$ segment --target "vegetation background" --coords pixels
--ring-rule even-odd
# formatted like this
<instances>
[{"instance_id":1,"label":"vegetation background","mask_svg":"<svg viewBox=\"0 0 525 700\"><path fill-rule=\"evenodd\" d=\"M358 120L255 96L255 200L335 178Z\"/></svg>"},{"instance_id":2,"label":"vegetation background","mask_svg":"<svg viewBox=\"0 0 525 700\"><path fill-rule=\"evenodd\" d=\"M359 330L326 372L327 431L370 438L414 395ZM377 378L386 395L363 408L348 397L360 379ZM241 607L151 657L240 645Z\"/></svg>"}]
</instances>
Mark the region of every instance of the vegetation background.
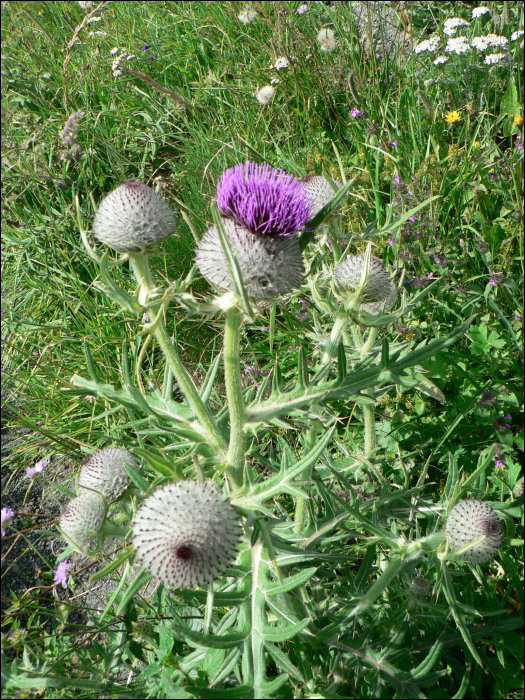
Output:
<instances>
[{"instance_id":1,"label":"vegetation background","mask_svg":"<svg viewBox=\"0 0 525 700\"><path fill-rule=\"evenodd\" d=\"M2 2L2 412L2 503L18 514L3 545L2 640L9 677L19 679L16 697L102 697L132 697L145 682L150 697L189 697L182 688L153 683L154 669L135 680L143 665L129 664L130 675L113 675L107 659L113 639L111 629L92 637L94 600L54 588L52 578L59 546L52 529L82 457L94 448L121 442L125 417L117 410L65 393L72 375L85 367L83 340L88 339L98 369L109 383L117 381L123 339L135 342L136 320L123 316L93 284L98 272L80 241L74 197L88 226L103 195L128 178L158 187L180 215L178 231L151 262L160 279L185 276L193 264L195 241L207 228L217 180L223 170L246 160L266 162L299 176L324 173L355 180L340 220L352 252L363 252L368 231L434 195L440 195L394 238L375 238L375 253L405 278L408 296L436 277L441 281L407 318L384 331L390 339L440 337L476 312L476 322L451 352L424 363L445 401L401 387L383 395L376 415L385 479L424 478L427 497L441 498L451 459L472 473L485 449L492 447L494 458L485 474L488 498L508 503L513 516L521 518L523 502L522 358L523 220L523 36L510 37L524 27L522 2L487 2L488 12L475 20L470 17L476 3L384 3L390 21L382 26L374 3L255 2L250 23L238 20L245 7L239 2ZM522 635L518 625L503 633L496 630L479 644L485 668L457 659L457 640L448 641L427 697L523 697ZM306 286L277 312L273 351L268 347L267 320L246 328L242 347L246 376L257 380L277 352L285 375L296 366L300 341L308 337L315 353L316 335ZM509 619L519 616L523 600L522 548L508 549L481 582L467 574L457 582L471 606L489 618L506 609ZM222 323L185 317L184 311L172 307L168 321L185 360L199 383L221 341ZM509 40L502 59L487 64L488 51L444 52L443 21L458 15L471 24L459 28L472 37L492 32ZM329 668L316 667L314 678L279 692L311 697L364 697L352 688L342 658ZM361 450L363 427L354 404L342 407L338 440L352 453ZM158 635L133 630L135 642L153 647L157 673L167 663L175 667L183 649L163 650ZM436 612L429 602L416 620L437 638ZM316 586L336 586L344 598L348 578L325 573ZM416 45L436 33L443 38L439 51L413 51ZM385 679L380 688L370 681L370 696L401 697ZM67 143L63 129L69 116L80 111L77 135ZM157 383L154 347L146 359L144 376ZM326 28L334 32L336 45L328 50L317 37ZM268 84L276 90L266 105L255 94ZM26 468L48 459L45 469L28 479ZM378 483L362 484L365 498L375 498ZM90 571L74 570L80 591ZM210 287L200 279L193 289L205 295ZM199 682L205 687L212 671L200 670Z\"/></svg>"}]
</instances>

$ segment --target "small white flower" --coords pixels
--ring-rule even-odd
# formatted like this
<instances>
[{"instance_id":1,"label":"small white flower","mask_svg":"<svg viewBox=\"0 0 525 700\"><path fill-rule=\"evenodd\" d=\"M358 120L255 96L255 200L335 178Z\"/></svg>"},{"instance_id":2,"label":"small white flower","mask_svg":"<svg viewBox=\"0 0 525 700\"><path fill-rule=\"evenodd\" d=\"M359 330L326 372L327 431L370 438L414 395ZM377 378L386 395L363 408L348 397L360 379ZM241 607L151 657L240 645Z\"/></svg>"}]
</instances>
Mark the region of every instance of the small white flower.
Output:
<instances>
[{"instance_id":1,"label":"small white flower","mask_svg":"<svg viewBox=\"0 0 525 700\"><path fill-rule=\"evenodd\" d=\"M480 6L473 9L471 15L473 19L477 18L483 15L488 12L489 12L489 8L484 6Z\"/></svg>"},{"instance_id":2,"label":"small white flower","mask_svg":"<svg viewBox=\"0 0 525 700\"><path fill-rule=\"evenodd\" d=\"M122 70L115 70L114 69L113 74L114 77L118 77L122 75Z\"/></svg>"},{"instance_id":3,"label":"small white flower","mask_svg":"<svg viewBox=\"0 0 525 700\"><path fill-rule=\"evenodd\" d=\"M511 37L511 41L514 41L524 34L524 30L519 30L517 31L512 33L510 39Z\"/></svg>"},{"instance_id":4,"label":"small white flower","mask_svg":"<svg viewBox=\"0 0 525 700\"><path fill-rule=\"evenodd\" d=\"M465 36L461 36L456 38L449 38L445 51L449 52L453 52L459 55L469 50L470 48L469 44Z\"/></svg>"},{"instance_id":5,"label":"small white flower","mask_svg":"<svg viewBox=\"0 0 525 700\"><path fill-rule=\"evenodd\" d=\"M434 36L429 39L419 43L414 49L414 53L418 54L424 51L430 51L430 52L434 51L438 48L440 41L440 36Z\"/></svg>"},{"instance_id":6,"label":"small white flower","mask_svg":"<svg viewBox=\"0 0 525 700\"><path fill-rule=\"evenodd\" d=\"M110 55L116 55L114 54L118 53L119 49L118 47L114 47L114 48L110 50Z\"/></svg>"},{"instance_id":7,"label":"small white flower","mask_svg":"<svg viewBox=\"0 0 525 700\"><path fill-rule=\"evenodd\" d=\"M244 24L247 25L253 21L257 16L257 12L254 11L246 7L238 16L239 21Z\"/></svg>"},{"instance_id":8,"label":"small white flower","mask_svg":"<svg viewBox=\"0 0 525 700\"><path fill-rule=\"evenodd\" d=\"M445 63L450 59L446 56L442 55L440 56L438 56L433 62L434 65L437 65Z\"/></svg>"},{"instance_id":9,"label":"small white flower","mask_svg":"<svg viewBox=\"0 0 525 700\"><path fill-rule=\"evenodd\" d=\"M286 57L279 57L275 62L275 64L271 67L278 70L283 68L287 68L289 66L289 62Z\"/></svg>"},{"instance_id":10,"label":"small white flower","mask_svg":"<svg viewBox=\"0 0 525 700\"><path fill-rule=\"evenodd\" d=\"M82 1L79 0L78 3L81 8L81 9L86 10L91 8L93 4L93 2L92 0Z\"/></svg>"},{"instance_id":11,"label":"small white flower","mask_svg":"<svg viewBox=\"0 0 525 700\"><path fill-rule=\"evenodd\" d=\"M335 37L335 32L329 28L325 28L320 30L317 36L317 39L320 43L320 47L322 51L328 52L333 50L336 48L337 44Z\"/></svg>"},{"instance_id":12,"label":"small white flower","mask_svg":"<svg viewBox=\"0 0 525 700\"><path fill-rule=\"evenodd\" d=\"M507 47L508 41L506 37L493 34L489 34L482 36L474 37L472 40L472 46L482 51L489 47Z\"/></svg>"},{"instance_id":13,"label":"small white flower","mask_svg":"<svg viewBox=\"0 0 525 700\"><path fill-rule=\"evenodd\" d=\"M108 35L107 34L105 31L90 31L89 33L89 37L100 36L104 37Z\"/></svg>"},{"instance_id":14,"label":"small white flower","mask_svg":"<svg viewBox=\"0 0 525 700\"><path fill-rule=\"evenodd\" d=\"M270 80L270 85L275 85L280 83L280 80L278 78L274 78Z\"/></svg>"},{"instance_id":15,"label":"small white flower","mask_svg":"<svg viewBox=\"0 0 525 700\"><path fill-rule=\"evenodd\" d=\"M432 79L428 79L424 81L424 87L427 88L434 83L434 80ZM435 61L432 63L436 63Z\"/></svg>"},{"instance_id":16,"label":"small white flower","mask_svg":"<svg viewBox=\"0 0 525 700\"><path fill-rule=\"evenodd\" d=\"M499 53L497 54L490 54L486 56L484 60L484 64L489 65L495 64L505 58L505 54Z\"/></svg>"},{"instance_id":17,"label":"small white flower","mask_svg":"<svg viewBox=\"0 0 525 700\"><path fill-rule=\"evenodd\" d=\"M92 23L101 21L102 18L100 17L91 17L86 21L86 25Z\"/></svg>"},{"instance_id":18,"label":"small white flower","mask_svg":"<svg viewBox=\"0 0 525 700\"><path fill-rule=\"evenodd\" d=\"M460 18L450 18L445 21L443 28L443 32L448 36L453 36L455 28L459 26L469 26L469 22L466 21Z\"/></svg>"},{"instance_id":19,"label":"small white flower","mask_svg":"<svg viewBox=\"0 0 525 700\"><path fill-rule=\"evenodd\" d=\"M263 105L267 105L272 99L276 90L270 85L268 85L263 87L256 93L256 97L259 102Z\"/></svg>"},{"instance_id":20,"label":"small white flower","mask_svg":"<svg viewBox=\"0 0 525 700\"><path fill-rule=\"evenodd\" d=\"M128 56L126 60L129 60L127 61L134 59L135 57L135 55L132 55Z\"/></svg>"}]
</instances>

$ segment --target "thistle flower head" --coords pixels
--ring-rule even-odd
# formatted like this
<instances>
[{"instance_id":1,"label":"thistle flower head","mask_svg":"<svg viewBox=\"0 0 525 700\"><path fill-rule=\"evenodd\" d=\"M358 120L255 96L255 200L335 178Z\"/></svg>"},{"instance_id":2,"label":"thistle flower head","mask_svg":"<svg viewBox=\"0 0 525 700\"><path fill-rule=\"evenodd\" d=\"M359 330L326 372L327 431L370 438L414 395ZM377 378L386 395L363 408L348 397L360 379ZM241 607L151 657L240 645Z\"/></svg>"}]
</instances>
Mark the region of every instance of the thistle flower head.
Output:
<instances>
[{"instance_id":1,"label":"thistle flower head","mask_svg":"<svg viewBox=\"0 0 525 700\"><path fill-rule=\"evenodd\" d=\"M301 284L303 271L302 252L297 238L270 237L258 235L241 226L231 219L221 219L233 250L236 254L244 282L250 298L270 300L285 295ZM212 226L203 236L196 250L196 263L202 275L213 285L233 291L235 287L230 275L216 227Z\"/></svg>"},{"instance_id":2,"label":"thistle flower head","mask_svg":"<svg viewBox=\"0 0 525 700\"><path fill-rule=\"evenodd\" d=\"M460 502L450 511L446 523L446 534L450 548L454 549L466 544L483 534L486 538L470 549L463 553L462 559L472 564L478 564L490 561L501 546L503 538L502 525L495 511L487 504L479 500L465 500Z\"/></svg>"},{"instance_id":3,"label":"thistle flower head","mask_svg":"<svg viewBox=\"0 0 525 700\"><path fill-rule=\"evenodd\" d=\"M397 299L397 290L391 280L383 262L371 255L368 278L360 294L360 301L361 309L370 314L379 314L384 307L385 312L392 309ZM341 293L355 292L360 284L365 258L363 254L348 256L335 268L334 274L336 283Z\"/></svg>"},{"instance_id":4,"label":"thistle flower head","mask_svg":"<svg viewBox=\"0 0 525 700\"><path fill-rule=\"evenodd\" d=\"M137 511L133 525L133 540L137 557L150 573L169 585L175 587L190 587L201 586L210 582L224 571L234 560L241 532L237 514L233 508L215 489L209 482L180 481L165 485L146 499Z\"/></svg>"},{"instance_id":5,"label":"thistle flower head","mask_svg":"<svg viewBox=\"0 0 525 700\"><path fill-rule=\"evenodd\" d=\"M151 188L139 182L131 180L120 185L106 196L100 204L93 223L93 232L96 238L118 252L136 252L154 247L157 243L171 235L175 229L175 215L164 198Z\"/></svg>"},{"instance_id":6,"label":"thistle flower head","mask_svg":"<svg viewBox=\"0 0 525 700\"><path fill-rule=\"evenodd\" d=\"M301 181L283 171L269 166L248 162L243 165L238 165L223 172L217 186L217 205L223 216L232 218L240 225L257 234L273 237L291 236L300 230L309 218L310 208L306 189Z\"/></svg>"},{"instance_id":7,"label":"thistle flower head","mask_svg":"<svg viewBox=\"0 0 525 700\"><path fill-rule=\"evenodd\" d=\"M420 576L416 576L411 582L410 587L411 592L416 595L422 597L428 595L430 586L429 581L424 577Z\"/></svg>"},{"instance_id":8,"label":"thistle flower head","mask_svg":"<svg viewBox=\"0 0 525 700\"><path fill-rule=\"evenodd\" d=\"M336 193L328 181L323 176L306 176L302 180L306 188L311 206L310 215L310 219L314 218L317 213L334 197ZM332 180L338 189L342 188L342 183L337 180ZM340 204L332 211L332 215L340 208Z\"/></svg>"},{"instance_id":9,"label":"thistle flower head","mask_svg":"<svg viewBox=\"0 0 525 700\"><path fill-rule=\"evenodd\" d=\"M88 531L93 531L98 532L102 526L106 513L106 506L102 497L98 494L92 491L83 493L79 496L70 500L66 505L62 511L59 523L61 530L74 542L81 547L87 544L89 538Z\"/></svg>"},{"instance_id":10,"label":"thistle flower head","mask_svg":"<svg viewBox=\"0 0 525 700\"><path fill-rule=\"evenodd\" d=\"M130 479L124 467L126 463L134 467L138 466L134 457L124 449L109 447L93 453L89 455L83 460L78 480L78 488L79 494L85 493L89 490L100 493L109 502L117 499L130 483Z\"/></svg>"}]
</instances>

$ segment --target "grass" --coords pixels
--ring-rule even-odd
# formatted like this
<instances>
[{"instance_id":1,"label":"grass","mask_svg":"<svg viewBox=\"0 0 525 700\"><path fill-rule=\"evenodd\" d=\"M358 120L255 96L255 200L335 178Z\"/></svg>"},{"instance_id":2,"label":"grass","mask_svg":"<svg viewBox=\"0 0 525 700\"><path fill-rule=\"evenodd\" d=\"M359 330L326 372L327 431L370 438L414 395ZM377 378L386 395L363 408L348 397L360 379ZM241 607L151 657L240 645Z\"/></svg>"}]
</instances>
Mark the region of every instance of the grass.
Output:
<instances>
[{"instance_id":1,"label":"grass","mask_svg":"<svg viewBox=\"0 0 525 700\"><path fill-rule=\"evenodd\" d=\"M239 22L240 3L103 3L72 46L71 40L87 13L75 2L28 2L3 4L2 179L3 387L7 426L32 429L3 459L5 506L21 507L10 500L10 490L22 481L27 466L50 457L52 468L110 444L163 446L162 440L137 435L127 414L101 399L91 403L65 392L74 373L85 375L84 340L89 346L98 371L106 383L120 383L122 346L126 339L134 367L142 345L137 318L122 311L92 284L100 272L81 244L75 201L78 195L82 224L89 228L100 199L122 181L135 178L158 188L176 210L186 213L199 238L212 221L210 207L221 171L245 160L269 163L298 176L321 174L353 181L339 224L350 254L364 252L367 244L405 280L407 299L434 279L440 280L407 316L379 332L394 343L443 337L473 314L477 317L459 342L421 364L429 383L419 378L416 389L398 383L377 399L377 474L358 483L370 507L390 483L405 489L423 485L426 503L449 497L451 464L468 476L498 443L478 485L477 497L505 504L509 543L498 565L489 565L484 575L453 571L462 602L486 622L502 619L511 623L474 639L484 667L475 662L437 600L412 606L407 620L380 611L369 628L370 649L341 640L326 655L322 642L310 648L299 635L284 644L292 660L291 685L275 691L279 697L406 697L522 697L521 631L513 626L522 602L522 549L517 548L523 504L522 360L523 216L523 36L501 48L458 54L444 52L443 20L456 14L472 22L463 32L470 37L491 32L508 37L524 25L521 3L489 2L490 12L473 21L464 4L414 2L397 19L411 29L410 47L367 55L360 44L348 3L308 3L308 11L297 15L297 3L256 2L257 18L247 26ZM186 659L183 676L168 678L163 666L175 667L189 652L178 636L170 647L144 605L138 619L124 622L137 658L113 667L108 658L124 632L110 625L91 649L84 644L87 625L68 626L67 617L81 602L53 603L52 561L32 598L5 589L2 637L12 681L11 697L97 697L104 682L108 698L134 692L119 673L152 665L147 688L151 697L199 697L227 662L210 657L197 671ZM269 344L270 309L241 335L241 361L264 372L277 357L286 382L294 376L301 344L314 359L333 320L315 305L309 281L276 313L273 343ZM322 566L310 584L319 620L359 593L379 564L368 540L354 545L354 565ZM364 428L360 407L342 400L331 408L340 415L332 446L320 467L311 507L327 515L334 468L344 471L362 449ZM198 383L222 344L223 321L189 317L173 304L166 321ZM196 238L181 215L177 230L150 262L158 282L186 277L192 266ZM422 688L399 684L418 656L421 647L438 644L434 674ZM283 427L275 427L257 449L262 460L291 447L299 454L304 445ZM79 131L80 158L63 160L60 134L68 117L82 109ZM158 347L152 342L142 367L144 381L163 386ZM328 270L326 239L317 237L304 252L309 265ZM332 52L321 52L316 36L326 26L333 27L339 46ZM415 54L413 46L436 31L442 38L441 50ZM339 556L355 533L338 532L326 547ZM74 486L56 471L39 496ZM273 100L262 107L254 93L277 78ZM433 200L397 230L392 221L433 196ZM135 57L121 60L122 75L112 75L113 47ZM283 671L281 652L268 661L271 677ZM196 275L192 291L204 298L210 286ZM114 274L123 287L132 288L126 265ZM505 60L486 66L483 56L503 51ZM294 501L287 495L274 507L293 513ZM321 291L329 287L314 271L311 284ZM291 61L287 69L270 68L281 55ZM222 379L214 394L217 404L225 398ZM29 557L36 547L29 538L21 549ZM296 418L293 425L302 429L313 419ZM461 119L449 124L444 117L455 110ZM447 63L432 64L438 54L448 55ZM105 677L91 670L103 661ZM388 594L407 596L401 585Z\"/></svg>"}]
</instances>

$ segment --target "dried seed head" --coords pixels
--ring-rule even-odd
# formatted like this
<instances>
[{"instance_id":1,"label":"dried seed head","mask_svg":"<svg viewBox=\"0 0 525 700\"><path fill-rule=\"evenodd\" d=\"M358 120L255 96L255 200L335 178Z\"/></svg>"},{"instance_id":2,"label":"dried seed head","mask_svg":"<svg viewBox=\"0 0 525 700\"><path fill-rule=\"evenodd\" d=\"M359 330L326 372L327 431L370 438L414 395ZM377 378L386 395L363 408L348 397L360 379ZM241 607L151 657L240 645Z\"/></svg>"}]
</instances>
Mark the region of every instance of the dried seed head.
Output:
<instances>
[{"instance_id":1,"label":"dried seed head","mask_svg":"<svg viewBox=\"0 0 525 700\"><path fill-rule=\"evenodd\" d=\"M78 481L78 488L79 494L86 493L89 489L101 493L109 503L118 498L130 483L130 479L124 467L126 463L136 468L138 464L134 457L124 449L109 447L87 456L82 463Z\"/></svg>"},{"instance_id":2,"label":"dried seed head","mask_svg":"<svg viewBox=\"0 0 525 700\"><path fill-rule=\"evenodd\" d=\"M79 496L70 500L66 505L62 511L59 523L61 530L74 542L80 547L84 547L91 537L86 532L91 531L97 532L101 529L106 513L106 506L102 497L98 493L86 491Z\"/></svg>"},{"instance_id":3,"label":"dried seed head","mask_svg":"<svg viewBox=\"0 0 525 700\"><path fill-rule=\"evenodd\" d=\"M484 534L486 538L464 553L462 559L472 564L489 562L501 546L503 538L502 526L496 512L487 504L479 500L465 500L460 502L450 511L446 523L446 534L450 549L457 548Z\"/></svg>"},{"instance_id":4,"label":"dried seed head","mask_svg":"<svg viewBox=\"0 0 525 700\"><path fill-rule=\"evenodd\" d=\"M397 297L397 290L391 280L383 262L371 255L370 260L369 275L365 285L361 292L360 299L361 309L370 314L379 314L384 306L385 311L390 311L395 304ZM334 274L337 285L342 293L347 292L355 292L359 285L363 268L365 255L347 256L335 269Z\"/></svg>"},{"instance_id":5,"label":"dried seed head","mask_svg":"<svg viewBox=\"0 0 525 700\"><path fill-rule=\"evenodd\" d=\"M305 176L302 181L305 184L311 204L310 219L313 219L318 212L333 198L336 193L328 181L323 176ZM338 189L342 188L342 183L336 179L332 180ZM332 212L332 216L340 209L341 203Z\"/></svg>"},{"instance_id":6,"label":"dried seed head","mask_svg":"<svg viewBox=\"0 0 525 700\"><path fill-rule=\"evenodd\" d=\"M429 581L425 577L415 576L410 585L410 589L412 593L418 596L422 597L428 595L430 587Z\"/></svg>"},{"instance_id":7,"label":"dried seed head","mask_svg":"<svg viewBox=\"0 0 525 700\"><path fill-rule=\"evenodd\" d=\"M123 183L111 192L101 201L93 223L93 232L96 238L118 252L136 252L153 248L158 243L172 234L176 225L175 215L164 198L151 188L139 182L131 180Z\"/></svg>"},{"instance_id":8,"label":"dried seed head","mask_svg":"<svg viewBox=\"0 0 525 700\"><path fill-rule=\"evenodd\" d=\"M210 582L224 571L234 561L241 533L237 513L210 482L180 481L165 485L148 497L137 511L133 525L133 540L137 557L151 574L172 587L190 587L201 586Z\"/></svg>"},{"instance_id":9,"label":"dried seed head","mask_svg":"<svg viewBox=\"0 0 525 700\"><path fill-rule=\"evenodd\" d=\"M297 238L275 238L258 235L244 228L231 219L221 219L234 252L236 253L243 279L250 297L257 299L274 299L289 293L302 282L303 266L301 249ZM234 285L229 272L224 254L215 225L211 227L203 236L196 250L196 263L201 273L213 285L234 291Z\"/></svg>"}]
</instances>

